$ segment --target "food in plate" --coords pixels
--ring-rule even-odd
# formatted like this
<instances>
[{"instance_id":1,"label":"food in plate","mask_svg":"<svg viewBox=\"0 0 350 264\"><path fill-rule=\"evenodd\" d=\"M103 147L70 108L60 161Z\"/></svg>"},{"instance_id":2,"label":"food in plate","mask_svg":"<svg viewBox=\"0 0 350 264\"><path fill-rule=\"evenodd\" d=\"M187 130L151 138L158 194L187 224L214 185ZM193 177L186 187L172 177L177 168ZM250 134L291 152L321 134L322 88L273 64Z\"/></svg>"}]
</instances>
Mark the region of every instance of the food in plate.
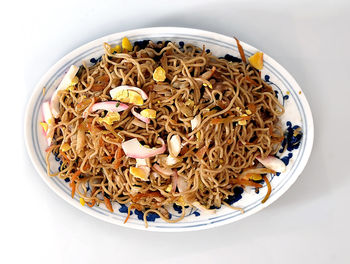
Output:
<instances>
[{"instance_id":1,"label":"food in plate","mask_svg":"<svg viewBox=\"0 0 350 264\"><path fill-rule=\"evenodd\" d=\"M43 119L41 123L48 144L46 160L48 175L60 177L70 184L72 197L78 195L82 204L92 207L103 203L113 213L113 203L127 204L129 209L125 222L133 209L144 212L144 219L147 227L147 214L154 213L169 223L183 220L186 205L211 213L223 205L242 212L244 210L227 201L234 193L236 187L260 189L265 181L269 189L262 203L267 200L271 191L268 175L285 171L285 164L275 156L284 138L284 132L278 118L285 112L271 86L260 77L263 64L263 53L259 52L247 59L238 40L237 42L241 57L218 58L208 50L184 43L142 41L131 44L127 38L123 38L121 46L104 43L105 52L95 64L89 66L84 62L80 67L72 65L49 101L42 103ZM182 217L171 220L167 209L174 204L182 208ZM49 158L53 154L60 163L59 171L51 174Z\"/></svg>"}]
</instances>

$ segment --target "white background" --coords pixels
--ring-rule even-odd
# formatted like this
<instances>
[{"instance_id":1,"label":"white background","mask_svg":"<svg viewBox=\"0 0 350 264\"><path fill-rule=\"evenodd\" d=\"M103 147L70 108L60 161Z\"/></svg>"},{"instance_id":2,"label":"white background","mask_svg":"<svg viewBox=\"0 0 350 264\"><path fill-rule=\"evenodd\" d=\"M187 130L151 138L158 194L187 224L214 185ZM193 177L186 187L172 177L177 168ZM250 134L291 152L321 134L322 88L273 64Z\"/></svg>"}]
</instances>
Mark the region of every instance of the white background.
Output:
<instances>
[{"instance_id":1,"label":"white background","mask_svg":"<svg viewBox=\"0 0 350 264\"><path fill-rule=\"evenodd\" d=\"M350 221L349 205L350 199L349 147L350 63L350 1L264 1L260 0L236 1L181 1L138 1L134 0L116 1L60 1L25 1L1 5L1 61L0 65L1 87L1 152L1 181L0 192L2 209L0 215L0 263L7 263L243 263L350 263L349 249ZM267 53L279 62L295 77L309 100L314 117L315 127L315 139L313 152L306 168L295 184L277 201L266 209L241 221L211 230L170 234L131 230L99 221L77 210L56 196L44 183L31 165L23 141L23 122L25 106L32 91L41 76L59 59L73 49L87 42L108 34L125 30L151 26L181 26L199 28L229 35L233 35Z\"/></svg>"}]
</instances>

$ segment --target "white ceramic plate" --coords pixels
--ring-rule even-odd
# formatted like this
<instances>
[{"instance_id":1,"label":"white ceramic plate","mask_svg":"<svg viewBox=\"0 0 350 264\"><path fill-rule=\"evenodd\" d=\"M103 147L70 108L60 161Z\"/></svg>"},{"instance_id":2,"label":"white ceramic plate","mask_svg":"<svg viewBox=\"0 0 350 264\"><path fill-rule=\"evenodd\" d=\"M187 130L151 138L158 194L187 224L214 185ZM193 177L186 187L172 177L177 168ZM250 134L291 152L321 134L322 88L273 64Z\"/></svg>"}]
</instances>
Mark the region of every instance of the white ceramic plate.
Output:
<instances>
[{"instance_id":1,"label":"white ceramic plate","mask_svg":"<svg viewBox=\"0 0 350 264\"><path fill-rule=\"evenodd\" d=\"M80 204L78 198L71 199L71 190L66 182L57 178L52 178L46 175L45 155L46 143L39 122L42 121L40 111L42 102L48 100L52 95L64 73L72 64L81 65L83 60L92 62L103 54L102 44L106 42L118 45L123 37L128 37L131 42L148 39L155 41L163 40L190 43L200 46L205 45L206 49L210 49L216 57L228 54L239 57L235 39L212 32L186 28L160 27L133 30L109 35L93 41L76 49L57 62L42 78L36 87L30 100L26 111L25 124L26 145L32 161L39 174L55 193L70 204L86 213L105 221L119 225L137 229L145 229L141 214L133 213L127 224L123 224L126 214L127 208L118 204L113 204L114 213L110 213L103 205L91 208ZM253 214L266 207L280 197L293 184L304 168L310 155L313 143L313 135L314 131L312 115L307 101L301 89L293 78L285 69L269 56L264 53L264 68L262 72L262 77L271 84L276 91L279 99L283 102L286 112L281 119L288 132L287 144L289 148L278 154L288 164L286 172L271 178L272 192L270 197L265 204L260 203L268 189L264 186L257 195L253 190L247 189L239 200L233 205L244 208L246 213L242 214L238 211L234 211L224 206L217 210L215 214L207 214L198 210L187 209L185 219L179 223L168 224L159 218L149 217L149 226L146 230L155 231L169 231L173 232L197 230L210 228L233 222ZM247 56L252 54L258 50L247 44L241 42ZM296 127L301 127L302 135L301 139L294 131ZM172 220L180 216L179 211L172 210ZM59 168L54 158L51 162L54 169ZM46 86L46 92L43 97L42 88ZM238 194L235 198L240 198Z\"/></svg>"}]
</instances>

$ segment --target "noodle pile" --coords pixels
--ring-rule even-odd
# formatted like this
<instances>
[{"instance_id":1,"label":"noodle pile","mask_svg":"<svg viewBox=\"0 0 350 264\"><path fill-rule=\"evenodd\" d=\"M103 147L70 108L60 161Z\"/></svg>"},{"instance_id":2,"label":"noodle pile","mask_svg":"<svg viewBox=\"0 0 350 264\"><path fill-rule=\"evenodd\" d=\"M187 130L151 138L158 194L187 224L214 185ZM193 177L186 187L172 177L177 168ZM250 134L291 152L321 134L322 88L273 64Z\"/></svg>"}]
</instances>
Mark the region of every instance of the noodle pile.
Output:
<instances>
[{"instance_id":1,"label":"noodle pile","mask_svg":"<svg viewBox=\"0 0 350 264\"><path fill-rule=\"evenodd\" d=\"M263 186L251 178L257 175L266 178L265 174L272 171L261 167L255 158L259 156L265 158L276 153L283 138L283 131L279 124L279 117L284 111L283 107L278 101L271 87L262 80L259 72L243 59L231 62L223 58L218 58L201 48L188 44L180 47L172 42L154 43L150 41L143 47L135 45L132 51L113 52L112 48L105 43L105 52L100 61L88 68L84 62L77 75L79 79L77 84L68 89L59 92L60 112L52 133L53 141L47 152L47 170L49 175L69 180L73 197L76 193L89 207L103 203L113 212L113 202L130 205L128 210L135 209L144 212L145 223L147 214L151 212L155 213L168 222L180 221L186 212L182 207L182 217L174 220L169 219L168 208L175 203L183 207L187 205L207 210L221 207L229 196L234 195L235 186L259 188ZM120 85L137 86L147 93L148 99L137 110L152 109L156 111L156 117L147 124L136 118L131 112L131 106L120 114L120 120L110 124L99 122L99 118L106 116L107 111L101 110L90 114L85 119L81 114L95 103L112 100L109 90ZM129 168L136 165L136 159L125 156L121 146L123 141L136 138L144 145L154 148L159 147L159 138L164 139L168 149L162 154L144 160L151 170L148 181L132 176ZM167 165L166 160L169 154L170 139L174 134L181 137L181 150L173 165ZM49 155L54 154L61 160L60 171L52 175L50 172ZM166 78L165 82L156 82L153 78L154 70L160 66L165 70ZM155 164L175 172L174 175L163 174L153 168ZM194 118L198 124L192 128Z\"/></svg>"}]
</instances>

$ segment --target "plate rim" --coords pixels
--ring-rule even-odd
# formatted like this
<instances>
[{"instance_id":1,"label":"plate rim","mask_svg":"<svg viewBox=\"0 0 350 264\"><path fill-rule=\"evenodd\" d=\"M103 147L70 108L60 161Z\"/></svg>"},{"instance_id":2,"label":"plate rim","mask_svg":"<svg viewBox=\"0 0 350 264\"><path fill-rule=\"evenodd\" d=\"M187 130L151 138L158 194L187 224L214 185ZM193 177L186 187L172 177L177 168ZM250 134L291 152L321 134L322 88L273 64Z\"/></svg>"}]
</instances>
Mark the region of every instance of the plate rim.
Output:
<instances>
[{"instance_id":1,"label":"plate rim","mask_svg":"<svg viewBox=\"0 0 350 264\"><path fill-rule=\"evenodd\" d=\"M243 214L216 222L205 225L185 227L175 227L177 228L149 226L147 229L142 225L131 223L124 224L111 217L96 213L88 208L77 203L57 188L53 181L49 181L49 176L43 171L33 150L34 144L31 139L32 134L29 128L34 108L34 101L40 94L46 80L55 73L60 66L70 59L75 57L75 55L91 46L105 42L109 40L142 33L148 35L156 33L159 34L169 34L170 31L176 38L176 34L182 33L187 33L200 36L209 36L221 42L225 39L232 42L232 38L222 34L214 32L192 28L182 27L148 27L146 28L141 28L114 33L103 36L88 42L74 49L68 53L50 67L37 83L32 91L25 110L24 128L25 142L26 148L32 164L34 165L36 171L53 192L57 194L62 199L85 213L104 221L124 227L141 230L163 232L175 232L192 231L209 229L235 222L258 212L267 207L278 199L293 185L304 169L310 157L312 151L314 139L314 125L313 118L310 106L302 90L292 75L279 63L264 52L265 59L277 68L281 75L285 77L290 82L293 89L301 91L299 95L300 102L304 109L308 124L307 129L307 135L308 139L305 143L305 148L302 159L299 165L289 179L266 203L262 204L251 210ZM240 42L244 49L257 50L256 48L240 40Z\"/></svg>"}]
</instances>

